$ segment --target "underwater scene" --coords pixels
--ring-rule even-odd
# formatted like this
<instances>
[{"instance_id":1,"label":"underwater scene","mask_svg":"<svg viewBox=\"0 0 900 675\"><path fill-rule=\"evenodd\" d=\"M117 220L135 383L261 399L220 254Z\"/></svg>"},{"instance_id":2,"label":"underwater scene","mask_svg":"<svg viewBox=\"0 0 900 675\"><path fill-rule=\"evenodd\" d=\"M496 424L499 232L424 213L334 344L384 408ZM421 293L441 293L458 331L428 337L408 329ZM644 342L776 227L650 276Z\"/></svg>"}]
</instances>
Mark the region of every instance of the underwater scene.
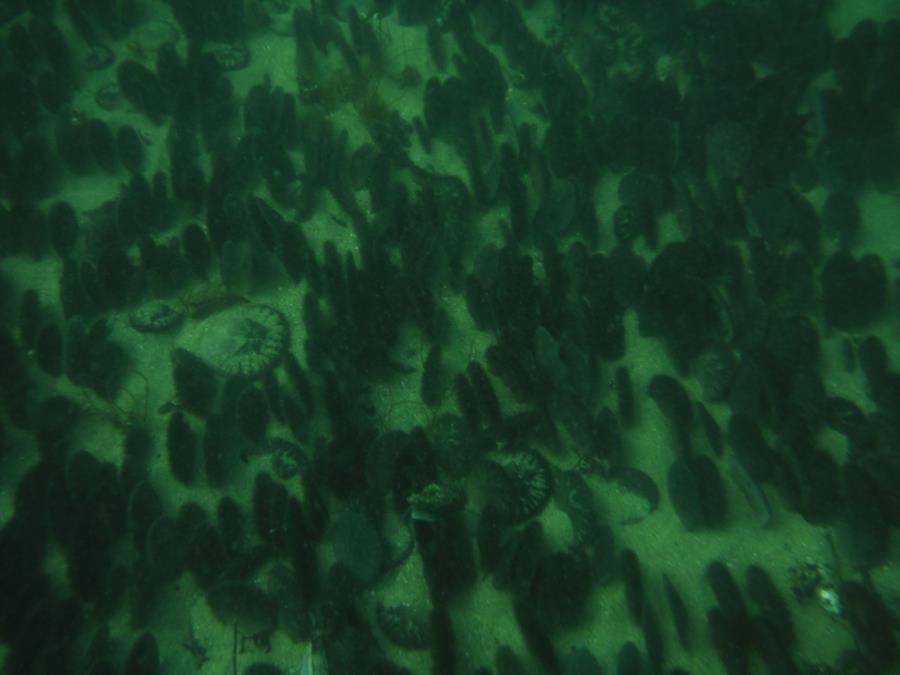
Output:
<instances>
[{"instance_id":1,"label":"underwater scene","mask_svg":"<svg viewBox=\"0 0 900 675\"><path fill-rule=\"evenodd\" d=\"M0 0L0 662L5 675L870 675L900 671L900 244L900 1L884 0Z\"/></svg>"}]
</instances>

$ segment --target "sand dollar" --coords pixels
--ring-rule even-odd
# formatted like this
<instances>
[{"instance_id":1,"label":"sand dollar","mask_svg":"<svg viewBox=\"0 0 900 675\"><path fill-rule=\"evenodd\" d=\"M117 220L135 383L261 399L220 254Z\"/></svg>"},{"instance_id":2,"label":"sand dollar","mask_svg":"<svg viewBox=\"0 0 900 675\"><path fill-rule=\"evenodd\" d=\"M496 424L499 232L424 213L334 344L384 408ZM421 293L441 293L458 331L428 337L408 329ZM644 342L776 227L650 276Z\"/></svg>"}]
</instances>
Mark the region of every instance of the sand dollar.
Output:
<instances>
[{"instance_id":1,"label":"sand dollar","mask_svg":"<svg viewBox=\"0 0 900 675\"><path fill-rule=\"evenodd\" d=\"M284 315L273 307L262 304L242 304L218 312L191 326L185 331L182 346L195 354L219 372L226 375L253 377L274 366L281 358L287 346L288 338L288 326Z\"/></svg>"},{"instance_id":2,"label":"sand dollar","mask_svg":"<svg viewBox=\"0 0 900 675\"><path fill-rule=\"evenodd\" d=\"M165 332L175 328L182 322L183 315L176 307L164 301L149 301L135 310L128 316L131 327L140 332Z\"/></svg>"}]
</instances>

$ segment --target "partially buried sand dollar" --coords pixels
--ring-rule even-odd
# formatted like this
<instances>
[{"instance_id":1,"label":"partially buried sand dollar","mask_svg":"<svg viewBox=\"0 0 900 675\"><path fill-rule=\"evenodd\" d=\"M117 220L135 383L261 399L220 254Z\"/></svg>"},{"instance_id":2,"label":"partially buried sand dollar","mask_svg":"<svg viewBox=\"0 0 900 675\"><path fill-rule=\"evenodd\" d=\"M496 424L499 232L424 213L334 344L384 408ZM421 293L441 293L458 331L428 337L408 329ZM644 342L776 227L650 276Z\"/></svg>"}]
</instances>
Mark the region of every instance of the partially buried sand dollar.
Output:
<instances>
[{"instance_id":1,"label":"partially buried sand dollar","mask_svg":"<svg viewBox=\"0 0 900 675\"><path fill-rule=\"evenodd\" d=\"M284 315L273 307L262 304L242 304L218 312L191 326L185 331L181 344L222 374L250 377L255 376L274 366L281 358L287 346L288 338L288 326Z\"/></svg>"}]
</instances>

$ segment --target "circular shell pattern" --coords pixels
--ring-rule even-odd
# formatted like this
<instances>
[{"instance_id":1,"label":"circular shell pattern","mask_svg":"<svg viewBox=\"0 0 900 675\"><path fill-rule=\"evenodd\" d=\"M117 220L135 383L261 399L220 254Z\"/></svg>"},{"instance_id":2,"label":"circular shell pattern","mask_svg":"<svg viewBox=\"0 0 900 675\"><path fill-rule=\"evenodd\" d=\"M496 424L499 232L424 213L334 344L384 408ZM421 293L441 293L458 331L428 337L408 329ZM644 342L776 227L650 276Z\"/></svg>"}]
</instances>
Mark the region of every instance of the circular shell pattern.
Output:
<instances>
[{"instance_id":1,"label":"circular shell pattern","mask_svg":"<svg viewBox=\"0 0 900 675\"><path fill-rule=\"evenodd\" d=\"M223 375L253 377L262 373L277 364L286 349L288 341L288 324L283 314L270 306L262 304L242 304L219 312L190 327L184 337L183 345Z\"/></svg>"},{"instance_id":2,"label":"circular shell pattern","mask_svg":"<svg viewBox=\"0 0 900 675\"><path fill-rule=\"evenodd\" d=\"M487 460L485 464L490 482L493 502L511 522L521 522L539 514L547 504L552 493L552 475L550 466L546 459L536 451L527 450L499 456L492 460Z\"/></svg>"},{"instance_id":3,"label":"circular shell pattern","mask_svg":"<svg viewBox=\"0 0 900 675\"><path fill-rule=\"evenodd\" d=\"M176 327L181 323L183 316L178 310L171 305L163 301L152 301L145 304L134 311L128 316L131 327L140 332L151 333L168 331Z\"/></svg>"}]
</instances>

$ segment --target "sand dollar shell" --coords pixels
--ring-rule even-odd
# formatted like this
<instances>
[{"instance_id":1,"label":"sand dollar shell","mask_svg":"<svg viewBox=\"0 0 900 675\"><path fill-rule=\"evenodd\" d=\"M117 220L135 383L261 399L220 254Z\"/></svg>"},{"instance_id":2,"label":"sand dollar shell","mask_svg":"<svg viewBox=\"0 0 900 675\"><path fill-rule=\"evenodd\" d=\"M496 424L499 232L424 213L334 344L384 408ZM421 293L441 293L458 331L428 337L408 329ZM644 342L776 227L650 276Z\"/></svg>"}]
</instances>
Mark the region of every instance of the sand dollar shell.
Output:
<instances>
[{"instance_id":1,"label":"sand dollar shell","mask_svg":"<svg viewBox=\"0 0 900 675\"><path fill-rule=\"evenodd\" d=\"M138 308L129 315L129 324L136 330L140 332L165 332L176 327L183 320L183 315L173 306L163 301L151 301Z\"/></svg>"},{"instance_id":2,"label":"sand dollar shell","mask_svg":"<svg viewBox=\"0 0 900 675\"><path fill-rule=\"evenodd\" d=\"M521 522L537 515L543 510L549 500L553 490L551 467L545 458L538 452L531 450L525 450L520 452L498 455L484 462L485 472L488 482L491 501L510 522Z\"/></svg>"},{"instance_id":3,"label":"sand dollar shell","mask_svg":"<svg viewBox=\"0 0 900 675\"><path fill-rule=\"evenodd\" d=\"M250 51L246 45L242 43L217 43L211 45L206 48L206 52L212 55L222 68L227 71L236 71L248 67L251 57Z\"/></svg>"},{"instance_id":4,"label":"sand dollar shell","mask_svg":"<svg viewBox=\"0 0 900 675\"><path fill-rule=\"evenodd\" d=\"M288 324L283 314L270 306L262 304L242 304L218 312L191 326L185 332L182 346L195 354L223 375L253 377L274 366L281 358L287 346L288 338Z\"/></svg>"}]
</instances>

